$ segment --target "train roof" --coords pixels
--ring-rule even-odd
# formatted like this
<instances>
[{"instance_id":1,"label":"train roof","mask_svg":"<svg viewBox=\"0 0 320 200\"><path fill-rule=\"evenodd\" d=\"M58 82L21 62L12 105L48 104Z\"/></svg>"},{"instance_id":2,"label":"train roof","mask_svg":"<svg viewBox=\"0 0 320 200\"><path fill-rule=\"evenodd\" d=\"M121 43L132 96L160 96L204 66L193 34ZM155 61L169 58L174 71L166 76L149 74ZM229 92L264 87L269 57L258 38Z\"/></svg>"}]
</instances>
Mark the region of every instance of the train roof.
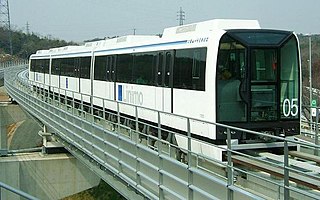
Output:
<instances>
[{"instance_id":1,"label":"train roof","mask_svg":"<svg viewBox=\"0 0 320 200\"><path fill-rule=\"evenodd\" d=\"M261 28L258 21L256 20L247 20L227 19L213 19L215 20L210 20L197 23L189 24L181 26L177 26L164 29L163 35L162 36L163 38L172 37L179 35L184 35L188 34L188 35L196 33L204 33L212 31L222 30L239 29L259 29Z\"/></svg>"},{"instance_id":2,"label":"train roof","mask_svg":"<svg viewBox=\"0 0 320 200\"><path fill-rule=\"evenodd\" d=\"M183 37L191 36L194 34L205 34L213 31L217 32L222 30L239 29L260 29L259 21L255 20L248 20L226 19L215 19L211 20L195 23L179 26L165 28L163 32L162 37L153 35L130 35L109 39L85 43L84 45L80 46L67 46L55 48L52 48L48 50L39 50L32 56L51 55L65 54L72 53L88 51L93 51L97 49L108 49L117 47L118 48L143 44L157 43L164 40L174 40Z\"/></svg>"}]
</instances>

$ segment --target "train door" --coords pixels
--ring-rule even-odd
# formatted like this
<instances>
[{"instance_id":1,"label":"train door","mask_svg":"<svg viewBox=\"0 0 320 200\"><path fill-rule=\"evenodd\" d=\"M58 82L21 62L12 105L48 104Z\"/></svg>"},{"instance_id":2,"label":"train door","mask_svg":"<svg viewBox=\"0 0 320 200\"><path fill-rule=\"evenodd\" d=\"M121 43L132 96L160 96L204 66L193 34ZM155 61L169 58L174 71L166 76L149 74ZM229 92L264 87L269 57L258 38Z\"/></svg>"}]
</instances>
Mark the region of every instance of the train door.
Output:
<instances>
[{"instance_id":1,"label":"train door","mask_svg":"<svg viewBox=\"0 0 320 200\"><path fill-rule=\"evenodd\" d=\"M107 57L106 70L106 79L108 83L108 86L104 89L106 89L106 93L109 100L110 99L116 100L116 89L115 74L116 60L116 56L109 56Z\"/></svg>"},{"instance_id":2,"label":"train door","mask_svg":"<svg viewBox=\"0 0 320 200\"><path fill-rule=\"evenodd\" d=\"M50 59L46 59L44 63L44 86L45 84L44 88L47 90L49 90L50 80Z\"/></svg>"},{"instance_id":3,"label":"train door","mask_svg":"<svg viewBox=\"0 0 320 200\"><path fill-rule=\"evenodd\" d=\"M173 91L172 84L173 80L172 79L172 74L174 58L174 51L167 51L159 53L158 57L157 74L156 81L158 86L156 89L156 108L163 111L168 112L173 112L172 101L173 96L172 95Z\"/></svg>"},{"instance_id":4,"label":"train door","mask_svg":"<svg viewBox=\"0 0 320 200\"><path fill-rule=\"evenodd\" d=\"M80 70L80 65L81 61L79 60L82 58L75 58L74 70L75 72L75 77L79 79L76 82L76 90L75 92L79 93L81 92L80 87L81 89L81 85Z\"/></svg>"}]
</instances>

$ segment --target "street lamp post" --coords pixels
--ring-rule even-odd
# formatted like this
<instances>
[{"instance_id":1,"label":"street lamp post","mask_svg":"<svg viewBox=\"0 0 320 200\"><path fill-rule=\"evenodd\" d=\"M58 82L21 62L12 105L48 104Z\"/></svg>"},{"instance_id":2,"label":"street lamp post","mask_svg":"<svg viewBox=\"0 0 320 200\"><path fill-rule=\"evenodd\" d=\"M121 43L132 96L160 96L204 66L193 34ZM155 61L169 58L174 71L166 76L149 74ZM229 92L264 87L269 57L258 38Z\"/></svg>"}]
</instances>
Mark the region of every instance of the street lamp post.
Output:
<instances>
[{"instance_id":1,"label":"street lamp post","mask_svg":"<svg viewBox=\"0 0 320 200\"><path fill-rule=\"evenodd\" d=\"M311 127L310 131L312 132L314 126L315 132L315 145L319 145L318 130L318 125L317 127L318 121L318 109L316 106L316 118L315 125L313 125L312 114L312 102L313 98L312 81L312 54L311 37L311 33L309 36L309 88L310 94L309 92L310 98L310 121ZM319 151L318 149L314 149L314 155L318 156L319 155Z\"/></svg>"},{"instance_id":2,"label":"street lamp post","mask_svg":"<svg viewBox=\"0 0 320 200\"><path fill-rule=\"evenodd\" d=\"M313 96L312 98L312 57L311 52L312 54L311 49L311 33L309 36L309 90L310 94L309 92L310 110L310 124L311 126L312 127L312 115L311 111L312 101ZM313 129L311 128L311 130Z\"/></svg>"}]
</instances>

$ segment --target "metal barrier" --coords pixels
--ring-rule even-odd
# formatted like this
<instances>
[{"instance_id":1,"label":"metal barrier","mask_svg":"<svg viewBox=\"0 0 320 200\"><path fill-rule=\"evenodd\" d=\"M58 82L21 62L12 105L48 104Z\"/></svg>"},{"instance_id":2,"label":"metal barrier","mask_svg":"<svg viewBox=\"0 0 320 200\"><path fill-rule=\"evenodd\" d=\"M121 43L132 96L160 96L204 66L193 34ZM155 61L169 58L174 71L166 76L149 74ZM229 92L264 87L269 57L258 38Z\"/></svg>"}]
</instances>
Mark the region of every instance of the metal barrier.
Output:
<instances>
[{"instance_id":1,"label":"metal barrier","mask_svg":"<svg viewBox=\"0 0 320 200\"><path fill-rule=\"evenodd\" d=\"M62 89L51 87L51 91L59 91L59 93L52 93L42 89L49 87L44 85L19 78L17 74L24 69L19 67L6 72L5 85L11 97L29 112L36 116L46 125L53 129L67 149L94 169L97 168L96 172L107 181L109 175L124 183L141 199L145 197L153 199L262 199L266 197L274 199L319 199L320 180L314 172L310 173L303 170L298 161L293 163L289 156L289 147L294 144L301 148L319 151L320 146L306 143L289 138L284 138L228 126L180 116L119 102L110 101L93 96L90 104L84 103L89 96ZM258 156L254 153L248 154L236 150L236 146L232 145L231 136L233 130L243 131L250 134L254 134L280 141L283 147L283 155L271 155L265 153ZM201 141L191 136L191 130L194 123L207 124L211 126L221 126L227 129L227 146L220 146ZM209 147L216 148L226 152L227 161L220 161L192 151L193 146L200 142ZM187 135L181 135L162 128L162 122L169 114L184 122ZM152 134L142 130L138 127L145 126L145 122L138 120L141 112L148 112L153 115L158 123L154 125L147 125L157 131ZM179 147L163 139L161 133L164 131L173 135L185 137L185 148ZM259 190L249 187L252 180L263 181L262 187L266 185L276 191L272 196L264 189ZM134 118L122 115L120 110L124 107L131 108ZM103 102L103 108L93 107L92 101L98 101ZM106 105L116 108L117 112L107 112ZM186 158L181 160L179 155L182 151ZM130 198L127 194L122 193L125 197ZM266 149L269 144L265 144Z\"/></svg>"},{"instance_id":2,"label":"metal barrier","mask_svg":"<svg viewBox=\"0 0 320 200\"><path fill-rule=\"evenodd\" d=\"M2 199L2 194L1 196L2 190L2 188L7 190L11 192L20 196L21 197L23 197L29 200L38 200L38 198L36 198L22 191L16 189L4 183L0 182L0 200Z\"/></svg>"},{"instance_id":3,"label":"metal barrier","mask_svg":"<svg viewBox=\"0 0 320 200\"><path fill-rule=\"evenodd\" d=\"M0 69L3 68L5 68L15 66L19 66L26 65L28 64L28 60L20 59L18 60L12 60L1 62L0 63Z\"/></svg>"},{"instance_id":4,"label":"metal barrier","mask_svg":"<svg viewBox=\"0 0 320 200\"><path fill-rule=\"evenodd\" d=\"M4 76L5 68L13 66L24 66L28 64L28 60L16 60L14 61L10 61L0 62L0 80L4 78Z\"/></svg>"},{"instance_id":5,"label":"metal barrier","mask_svg":"<svg viewBox=\"0 0 320 200\"><path fill-rule=\"evenodd\" d=\"M309 117L309 119L304 119L300 122L302 123L301 128L301 134L302 134L308 138L310 142L311 140L313 144L318 145L319 145L319 123L320 107L314 106L305 106L305 105L302 107L310 111L310 115L312 114L312 116L310 116ZM319 156L319 151L315 150L313 154ZM311 111L312 110L314 111Z\"/></svg>"}]
</instances>

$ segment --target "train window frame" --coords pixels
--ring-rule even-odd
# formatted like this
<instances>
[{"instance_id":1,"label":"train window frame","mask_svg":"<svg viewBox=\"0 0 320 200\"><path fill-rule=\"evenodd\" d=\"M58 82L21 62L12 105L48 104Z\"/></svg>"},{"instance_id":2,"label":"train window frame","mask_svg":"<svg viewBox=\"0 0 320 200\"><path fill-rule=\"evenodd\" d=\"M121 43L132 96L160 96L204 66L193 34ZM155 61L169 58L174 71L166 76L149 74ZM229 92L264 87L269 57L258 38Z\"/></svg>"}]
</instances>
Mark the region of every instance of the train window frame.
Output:
<instances>
[{"instance_id":1,"label":"train window frame","mask_svg":"<svg viewBox=\"0 0 320 200\"><path fill-rule=\"evenodd\" d=\"M175 58L173 70L173 88L182 89L205 91L205 71L206 67L207 47L201 47L199 48L177 49L175 53Z\"/></svg>"},{"instance_id":2,"label":"train window frame","mask_svg":"<svg viewBox=\"0 0 320 200\"><path fill-rule=\"evenodd\" d=\"M133 54L118 54L117 57L117 64L116 69L117 67L117 73L116 80L117 82L126 83L133 83L132 76L133 67L134 59L133 61L134 57Z\"/></svg>"},{"instance_id":3,"label":"train window frame","mask_svg":"<svg viewBox=\"0 0 320 200\"><path fill-rule=\"evenodd\" d=\"M94 80L102 81L106 81L106 70L107 60L107 56L95 56L94 61Z\"/></svg>"},{"instance_id":4,"label":"train window frame","mask_svg":"<svg viewBox=\"0 0 320 200\"><path fill-rule=\"evenodd\" d=\"M292 74L287 72L285 72L286 68L281 68L280 75L280 89L279 93L281 105L280 106L280 119L283 120L290 120L294 119L298 120L299 118L299 113L301 112L300 108L301 102L301 98L297 98L299 97L301 92L300 83L301 76L298 75L302 72L298 71L301 69L299 61L299 57L298 42L296 38L292 36L292 37L288 38L286 42L280 47L280 54L282 55L289 52L288 50L283 50L287 47L293 42L294 43L290 45L294 45L295 50L296 54L292 54L292 55L287 57L295 56L295 63L293 63L286 65L282 63L286 62L288 61L284 61L284 56L281 56L281 60L280 61L282 65L286 66L290 66L294 65L294 70L297 70L296 75L297 73L298 77L294 77L294 79L292 80L283 80L285 79L284 75ZM288 90L288 85L290 88L290 83L294 89L292 90ZM289 111L289 116L286 116L285 112L286 112ZM294 91L291 94L290 91ZM287 105L286 102L290 102ZM286 91L283 90L286 88ZM292 75L290 75L291 77L292 79ZM296 97L293 96L296 95ZM293 109L298 109L296 110Z\"/></svg>"},{"instance_id":5,"label":"train window frame","mask_svg":"<svg viewBox=\"0 0 320 200\"><path fill-rule=\"evenodd\" d=\"M280 45L290 37L290 32L288 31L277 31L265 29L258 29L246 30L236 29L234 30L228 30L228 34L235 39L239 41L249 47L250 46L256 46L254 47L262 46L266 47L267 46L278 46Z\"/></svg>"},{"instance_id":6,"label":"train window frame","mask_svg":"<svg viewBox=\"0 0 320 200\"><path fill-rule=\"evenodd\" d=\"M30 59L30 67L29 67L31 72L34 72L35 59Z\"/></svg>"},{"instance_id":7,"label":"train window frame","mask_svg":"<svg viewBox=\"0 0 320 200\"><path fill-rule=\"evenodd\" d=\"M200 58L201 54L199 50L195 50L193 53L193 58L192 73L192 79L200 79Z\"/></svg>"},{"instance_id":8,"label":"train window frame","mask_svg":"<svg viewBox=\"0 0 320 200\"><path fill-rule=\"evenodd\" d=\"M75 61L77 57L69 57L67 58L61 58L60 67L60 76L75 77L76 77L76 61Z\"/></svg>"},{"instance_id":9,"label":"train window frame","mask_svg":"<svg viewBox=\"0 0 320 200\"><path fill-rule=\"evenodd\" d=\"M248 122L248 99L245 94L248 89L247 82L245 81L248 76L248 68L247 70L248 62L248 48L240 41L226 33L226 34L222 36L219 42L218 54L216 68L216 101L217 113L216 111L217 122ZM238 64L238 69L233 65Z\"/></svg>"},{"instance_id":10,"label":"train window frame","mask_svg":"<svg viewBox=\"0 0 320 200\"><path fill-rule=\"evenodd\" d=\"M35 72L41 73L45 73L47 74L49 73L50 63L50 59L31 59L30 67L30 71Z\"/></svg>"},{"instance_id":11,"label":"train window frame","mask_svg":"<svg viewBox=\"0 0 320 200\"><path fill-rule=\"evenodd\" d=\"M156 56L156 52L141 52L143 53L138 53L134 54L134 59L132 76L132 83L135 83L141 85L154 85L155 82L154 77L155 72L156 74L155 64L156 60L153 58Z\"/></svg>"},{"instance_id":12,"label":"train window frame","mask_svg":"<svg viewBox=\"0 0 320 200\"><path fill-rule=\"evenodd\" d=\"M56 59L52 59L51 66L51 75L59 75L60 77L61 71L61 59L59 58L54 58Z\"/></svg>"},{"instance_id":13,"label":"train window frame","mask_svg":"<svg viewBox=\"0 0 320 200\"><path fill-rule=\"evenodd\" d=\"M196 48L174 49L162 51L150 51L135 53L116 54L95 56L94 59L94 80L108 81L110 82L114 81L122 83L136 84L143 85L161 87L170 87L178 89L205 91L205 75L207 51L207 47L200 47ZM189 64L190 66L190 70L189 74L190 84L186 87L179 86L175 85L175 78L181 75L174 74L177 67L176 60L176 51L189 51L191 56Z\"/></svg>"},{"instance_id":14,"label":"train window frame","mask_svg":"<svg viewBox=\"0 0 320 200\"><path fill-rule=\"evenodd\" d=\"M83 79L90 79L91 63L91 57L89 56L85 57L80 57L79 60L79 64L78 68L79 72L80 72L79 77Z\"/></svg>"}]
</instances>

